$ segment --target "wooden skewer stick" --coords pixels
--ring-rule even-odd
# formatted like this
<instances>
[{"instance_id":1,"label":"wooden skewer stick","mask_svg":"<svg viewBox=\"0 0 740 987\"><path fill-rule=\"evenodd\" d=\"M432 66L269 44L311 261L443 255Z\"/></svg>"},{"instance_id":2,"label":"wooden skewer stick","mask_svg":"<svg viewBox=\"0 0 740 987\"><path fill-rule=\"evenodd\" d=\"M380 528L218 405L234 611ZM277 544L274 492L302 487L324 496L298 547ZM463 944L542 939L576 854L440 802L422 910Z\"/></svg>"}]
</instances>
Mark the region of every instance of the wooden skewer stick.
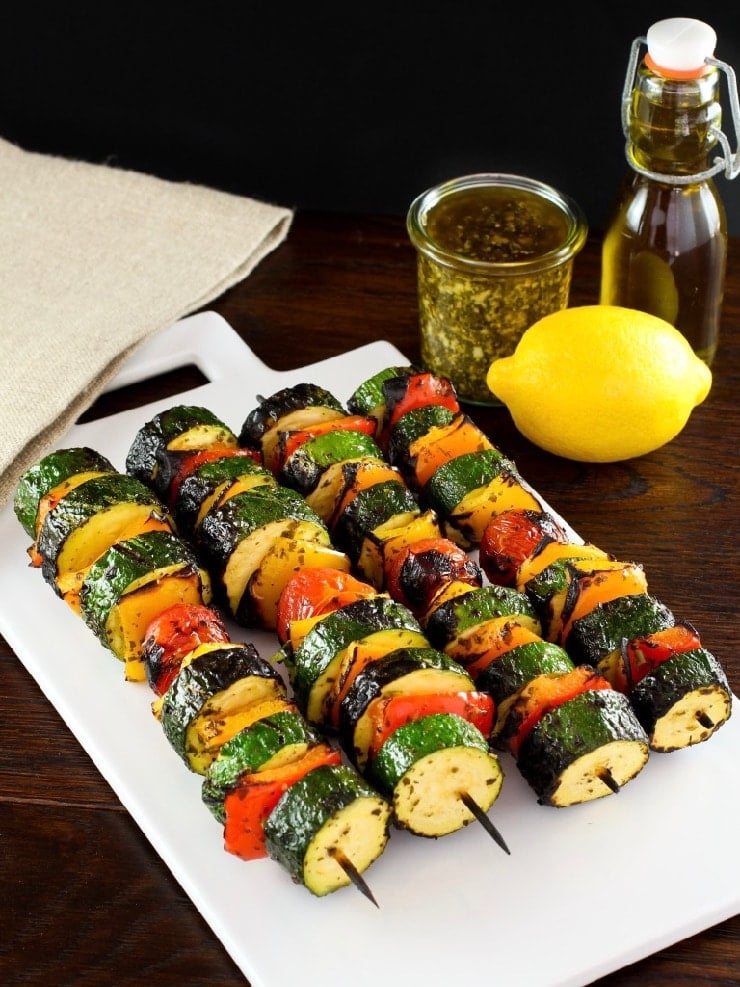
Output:
<instances>
[{"instance_id":1,"label":"wooden skewer stick","mask_svg":"<svg viewBox=\"0 0 740 987\"><path fill-rule=\"evenodd\" d=\"M356 888L378 908L379 906L367 883L355 866L343 852L336 848L331 848L329 852Z\"/></svg>"},{"instance_id":2,"label":"wooden skewer stick","mask_svg":"<svg viewBox=\"0 0 740 987\"><path fill-rule=\"evenodd\" d=\"M598 774L599 779L615 794L620 791L620 786L616 781L608 768L604 767Z\"/></svg>"},{"instance_id":3,"label":"wooden skewer stick","mask_svg":"<svg viewBox=\"0 0 740 987\"><path fill-rule=\"evenodd\" d=\"M502 835L494 825L488 816L468 793L464 792L459 792L459 798L463 803L494 840L506 853L510 855L510 851Z\"/></svg>"},{"instance_id":4,"label":"wooden skewer stick","mask_svg":"<svg viewBox=\"0 0 740 987\"><path fill-rule=\"evenodd\" d=\"M715 727L714 721L710 718L706 712L700 710L695 713L698 722L706 729L711 729Z\"/></svg>"}]
</instances>

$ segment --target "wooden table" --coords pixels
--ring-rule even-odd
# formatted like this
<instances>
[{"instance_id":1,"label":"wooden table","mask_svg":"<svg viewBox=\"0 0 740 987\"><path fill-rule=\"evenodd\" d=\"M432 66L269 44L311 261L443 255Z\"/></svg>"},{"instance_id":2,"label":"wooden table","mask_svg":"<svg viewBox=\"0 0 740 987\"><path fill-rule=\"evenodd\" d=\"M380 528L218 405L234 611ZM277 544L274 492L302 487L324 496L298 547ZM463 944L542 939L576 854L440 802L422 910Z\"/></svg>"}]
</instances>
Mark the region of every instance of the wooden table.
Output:
<instances>
[{"instance_id":1,"label":"wooden table","mask_svg":"<svg viewBox=\"0 0 740 987\"><path fill-rule=\"evenodd\" d=\"M243 985L242 975L7 644L0 638L0 888L4 899L0 924L0 983L63 985L134 984ZM740 240L731 243L722 337L716 360L713 391L676 440L647 458L615 465L587 466L561 460L537 450L516 432L505 409L473 410L473 414L545 497L582 535L619 556L643 562L654 593L699 627L705 645L722 659L736 694L740 689L740 624L738 620L737 457L740 441L737 408L740 380ZM380 338L391 340L412 360L418 357L415 259L401 219L324 214L298 214L287 241L246 280L209 307L221 313L267 364L282 370L310 363ZM600 981L605 987L740 984L740 917L735 918ZM97 416L174 394L201 381L187 369L107 397L94 408ZM576 262L571 304L594 303L598 297L599 242L594 236ZM701 869L703 854L727 853L713 845L709 818L707 831L675 866ZM624 921L649 921L649 885L647 881L635 915Z\"/></svg>"}]
</instances>

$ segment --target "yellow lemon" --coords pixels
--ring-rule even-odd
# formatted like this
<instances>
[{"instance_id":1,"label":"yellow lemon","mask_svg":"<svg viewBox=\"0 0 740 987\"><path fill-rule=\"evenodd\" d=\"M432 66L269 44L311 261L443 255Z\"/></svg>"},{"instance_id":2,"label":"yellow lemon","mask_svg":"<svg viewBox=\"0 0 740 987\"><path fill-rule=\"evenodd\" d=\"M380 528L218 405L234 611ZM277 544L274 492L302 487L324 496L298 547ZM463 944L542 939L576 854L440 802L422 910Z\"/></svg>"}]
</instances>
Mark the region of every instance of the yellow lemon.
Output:
<instances>
[{"instance_id":1,"label":"yellow lemon","mask_svg":"<svg viewBox=\"0 0 740 987\"><path fill-rule=\"evenodd\" d=\"M542 318L524 333L513 355L493 361L486 379L491 392L507 406L518 430L535 444L555 454L580 462L613 462L643 455L671 441L684 427L694 407L700 404L711 390L712 374L707 364L696 356L683 335L665 320L633 309L605 304L567 308Z\"/></svg>"}]
</instances>

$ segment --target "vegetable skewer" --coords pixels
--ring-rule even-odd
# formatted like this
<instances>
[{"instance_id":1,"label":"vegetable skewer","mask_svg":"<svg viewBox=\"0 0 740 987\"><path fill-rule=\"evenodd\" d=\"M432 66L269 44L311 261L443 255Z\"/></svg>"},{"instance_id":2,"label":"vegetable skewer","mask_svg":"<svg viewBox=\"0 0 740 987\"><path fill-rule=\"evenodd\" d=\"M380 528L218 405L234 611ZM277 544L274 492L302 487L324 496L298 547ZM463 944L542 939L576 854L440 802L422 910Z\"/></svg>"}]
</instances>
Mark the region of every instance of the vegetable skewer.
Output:
<instances>
[{"instance_id":1,"label":"vegetable skewer","mask_svg":"<svg viewBox=\"0 0 740 987\"><path fill-rule=\"evenodd\" d=\"M340 752L308 725L288 698L284 682L275 667L261 658L251 644L232 644L222 619L210 606L210 579L190 548L173 530L170 517L140 480L122 475L123 485L110 463L89 449L70 449L49 454L22 477L14 499L18 520L34 541L30 554L32 564L50 573L53 547L58 558L74 541L74 564L68 561L65 572L74 574L73 582L52 585L83 618L105 647L125 663L127 680L148 680L157 698L152 707L169 742L190 769L204 776L204 802L224 827L225 849L245 859L268 855L282 863L292 878L320 896L351 883L378 906L361 874L383 851L389 834L390 806L350 767L342 763ZM276 720L271 746L259 742ZM289 838L280 826L282 815L291 820ZM230 760L229 745L241 752L242 760ZM101 478L113 496L101 497ZM252 750L251 765L243 758Z\"/></svg>"},{"instance_id":2,"label":"vegetable skewer","mask_svg":"<svg viewBox=\"0 0 740 987\"><path fill-rule=\"evenodd\" d=\"M517 586L529 595L541 610L549 606L548 597L541 592L545 574L559 566L559 578L550 578L551 589L558 580L563 586L571 576L563 606L571 608L570 618L560 622L561 630L551 627L551 636L561 635L565 646L576 660L592 663L616 688L628 695L649 737L653 750L667 752L707 740L731 715L731 692L724 671L715 657L703 647L698 632L689 624L677 620L667 607L648 592L646 584L636 586L629 581L610 594L597 586L601 599L578 609L576 568L585 549L569 540L564 530L553 528L552 519L543 513L511 511L489 521L480 549L481 564L492 580Z\"/></svg>"},{"instance_id":3,"label":"vegetable skewer","mask_svg":"<svg viewBox=\"0 0 740 987\"><path fill-rule=\"evenodd\" d=\"M594 545L575 543L541 505L516 501L529 490L513 469L503 466L499 474L489 479L470 468L491 450L474 451L476 430L483 446L488 442L484 434L466 422L466 446L446 465L441 465L429 475L423 471L431 456L436 462L436 449L454 417L447 398L434 414L447 416L442 425L429 425L430 408L419 408L419 386L429 394L430 407L434 406L434 389L428 375L408 369L383 372L361 386L347 404L355 413L371 403L392 462L396 463L422 499L434 505L456 538L461 534L480 548L488 577L496 583L508 572L513 584L535 601L545 637L568 648L575 661L596 664L613 686L628 695L656 751L671 751L708 739L731 714L731 693L721 664L687 631L678 627L665 607L648 595L647 580L641 566L617 560ZM488 550L496 531L507 516L541 518L542 529L518 534L521 542L513 549L522 551L514 574L509 546L499 554ZM637 611L653 609L667 620L642 631L639 621L630 629ZM408 392L416 393L415 410L398 415ZM593 644L608 627L613 637L602 642L603 654ZM526 553L527 537L533 541L532 552ZM503 475L506 497L500 496ZM510 496L511 484L517 496Z\"/></svg>"}]
</instances>

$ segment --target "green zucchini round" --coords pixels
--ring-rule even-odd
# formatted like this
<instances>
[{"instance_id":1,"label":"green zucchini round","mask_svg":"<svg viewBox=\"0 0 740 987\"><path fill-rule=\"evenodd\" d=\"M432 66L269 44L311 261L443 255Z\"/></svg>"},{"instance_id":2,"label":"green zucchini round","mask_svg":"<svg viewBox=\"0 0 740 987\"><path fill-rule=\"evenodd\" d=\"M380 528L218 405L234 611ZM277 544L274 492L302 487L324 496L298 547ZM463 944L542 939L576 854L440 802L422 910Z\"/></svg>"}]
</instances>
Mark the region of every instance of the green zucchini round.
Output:
<instances>
[{"instance_id":1,"label":"green zucchini round","mask_svg":"<svg viewBox=\"0 0 740 987\"><path fill-rule=\"evenodd\" d=\"M336 521L333 530L333 537L336 545L348 554L354 563L358 561L364 539L376 528L396 515L418 511L418 505L410 491L400 479L382 481L360 491L350 502Z\"/></svg>"},{"instance_id":2,"label":"green zucchini round","mask_svg":"<svg viewBox=\"0 0 740 987\"><path fill-rule=\"evenodd\" d=\"M328 433L313 437L304 443L284 462L277 475L278 481L284 485L296 490L305 496L311 493L317 486L324 472L329 466L346 460L369 456L382 457L382 452L373 438L364 432L337 428Z\"/></svg>"},{"instance_id":3,"label":"green zucchini round","mask_svg":"<svg viewBox=\"0 0 740 987\"><path fill-rule=\"evenodd\" d=\"M55 588L59 560L69 540L88 525L100 532L100 537L91 535L90 551L82 553L89 564L118 539L116 529L125 527L126 519L139 508L165 519L168 515L152 490L136 478L118 473L104 473L69 491L46 515L39 533L37 547L42 559L42 573L46 581ZM117 510L121 515L121 524L107 525L103 514Z\"/></svg>"},{"instance_id":4,"label":"green zucchini round","mask_svg":"<svg viewBox=\"0 0 740 987\"><path fill-rule=\"evenodd\" d=\"M674 656L659 664L633 687L629 697L638 719L648 735L651 749L662 752L674 751L707 740L731 715L732 695L724 670L711 652L704 648L697 648Z\"/></svg>"},{"instance_id":5,"label":"green zucchini round","mask_svg":"<svg viewBox=\"0 0 740 987\"><path fill-rule=\"evenodd\" d=\"M335 396L324 388L312 383L302 383L281 389L266 399L260 396L258 405L249 413L242 426L239 436L239 445L260 450L262 437L274 427L281 418L294 411L309 407L325 407L344 413L344 408Z\"/></svg>"},{"instance_id":6,"label":"green zucchini round","mask_svg":"<svg viewBox=\"0 0 740 987\"><path fill-rule=\"evenodd\" d=\"M497 704L512 696L538 675L549 674L561 674L571 671L575 665L567 653L561 646L542 640L529 642L503 653L490 662L476 678L476 685L478 689L489 693Z\"/></svg>"},{"instance_id":7,"label":"green zucchini round","mask_svg":"<svg viewBox=\"0 0 740 987\"><path fill-rule=\"evenodd\" d=\"M535 609L527 596L509 587L505 587L495 584L487 584L481 587L473 587L468 591L443 602L430 613L425 622L425 630L434 647L443 648L461 634L486 621L504 616L526 616L538 620Z\"/></svg>"},{"instance_id":8,"label":"green zucchini round","mask_svg":"<svg viewBox=\"0 0 740 987\"><path fill-rule=\"evenodd\" d=\"M259 476L266 484L274 486L276 482L270 471L247 456L226 456L203 463L182 480L177 492L173 507L173 516L178 529L183 535L189 537L193 536L200 511L205 500L215 492L218 487L229 481L235 481L246 476Z\"/></svg>"},{"instance_id":9,"label":"green zucchini round","mask_svg":"<svg viewBox=\"0 0 740 987\"><path fill-rule=\"evenodd\" d=\"M452 459L440 466L433 474L425 485L422 493L427 503L445 518L450 516L466 495L487 485L504 470L515 472L514 464L497 449L489 448L463 454Z\"/></svg>"},{"instance_id":10,"label":"green zucchini round","mask_svg":"<svg viewBox=\"0 0 740 987\"><path fill-rule=\"evenodd\" d=\"M445 405L427 405L409 411L402 415L389 431L387 442L387 454L389 462L405 472L410 468L410 447L415 441L428 433L432 428L445 426L450 424L457 414Z\"/></svg>"},{"instance_id":11,"label":"green zucchini round","mask_svg":"<svg viewBox=\"0 0 740 987\"><path fill-rule=\"evenodd\" d=\"M282 681L275 667L260 657L253 644L225 644L200 655L181 668L163 697L161 707L161 722L164 733L172 747L187 765L191 766L186 743L188 728L210 698L242 679L254 677L273 681L277 687L282 687Z\"/></svg>"},{"instance_id":12,"label":"green zucchini round","mask_svg":"<svg viewBox=\"0 0 740 987\"><path fill-rule=\"evenodd\" d=\"M339 732L344 750L355 764L362 768L367 758L372 729L366 715L372 701L390 691L411 694L418 691L427 693L469 691L475 688L473 681L463 667L443 653L429 647L403 647L395 650L372 662L358 673L341 704L339 712Z\"/></svg>"},{"instance_id":13,"label":"green zucchini round","mask_svg":"<svg viewBox=\"0 0 740 987\"><path fill-rule=\"evenodd\" d=\"M392 800L395 822L398 827L427 838L437 838L458 830L476 819L460 796L471 797L483 812L487 812L499 795L503 781L503 774L498 759L489 749L485 739L477 728L460 716L440 713L428 715L403 725L394 731L368 765L365 776Z\"/></svg>"},{"instance_id":14,"label":"green zucchini round","mask_svg":"<svg viewBox=\"0 0 740 987\"><path fill-rule=\"evenodd\" d=\"M385 406L384 384L394 378L410 376L417 372L415 367L410 366L393 366L387 367L373 375L358 386L350 397L347 406L350 412L354 414L359 414L382 418Z\"/></svg>"},{"instance_id":15,"label":"green zucchini round","mask_svg":"<svg viewBox=\"0 0 740 987\"><path fill-rule=\"evenodd\" d=\"M407 608L385 596L380 595L362 599L338 609L318 621L308 632L299 646L286 657L292 686L299 706L305 710L312 687L318 678L325 672L337 655L352 643L376 631L396 629L405 629L421 633L421 628L416 619Z\"/></svg>"},{"instance_id":16,"label":"green zucchini round","mask_svg":"<svg viewBox=\"0 0 740 987\"><path fill-rule=\"evenodd\" d=\"M202 785L202 799L217 820L223 824L225 820L224 801L226 796L237 784L242 775L256 772L287 748L306 747L322 742L322 738L307 722L297 709L287 709L268 716L243 729L223 745L208 769Z\"/></svg>"},{"instance_id":17,"label":"green zucchini round","mask_svg":"<svg viewBox=\"0 0 740 987\"><path fill-rule=\"evenodd\" d=\"M22 474L15 489L13 505L15 515L26 533L35 539L38 511L41 500L57 486L77 474L90 472L111 473L116 472L115 468L105 456L88 447L73 447L54 451L48 454Z\"/></svg>"},{"instance_id":18,"label":"green zucchini round","mask_svg":"<svg viewBox=\"0 0 740 987\"><path fill-rule=\"evenodd\" d=\"M196 546L213 578L222 577L231 555L240 543L259 528L272 522L288 519L312 521L324 528L324 524L298 493L287 488L268 485L261 485L239 493L207 513L200 524L196 536Z\"/></svg>"},{"instance_id":19,"label":"green zucchini round","mask_svg":"<svg viewBox=\"0 0 740 987\"><path fill-rule=\"evenodd\" d=\"M132 584L157 569L173 566L195 570L200 569L194 550L183 539L171 532L161 531L151 531L113 545L91 566L83 582L80 592L81 615L86 624L106 647L110 647L106 626L111 611Z\"/></svg>"},{"instance_id":20,"label":"green zucchini round","mask_svg":"<svg viewBox=\"0 0 740 987\"><path fill-rule=\"evenodd\" d=\"M382 854L388 839L391 809L389 804L354 771L346 765L316 767L290 787L282 796L264 824L265 842L268 855L284 867L295 883L303 884L313 895L324 896L350 884L351 880L339 861L344 857L360 875Z\"/></svg>"},{"instance_id":21,"label":"green zucchini round","mask_svg":"<svg viewBox=\"0 0 740 987\"><path fill-rule=\"evenodd\" d=\"M552 563L526 582L526 586L521 587L531 602L543 626L548 627L551 621L551 601L554 596L567 590L571 582L571 558L565 558Z\"/></svg>"},{"instance_id":22,"label":"green zucchini round","mask_svg":"<svg viewBox=\"0 0 740 987\"><path fill-rule=\"evenodd\" d=\"M226 445L237 445L236 437L230 428L209 409L198 406L178 405L157 414L138 430L126 456L125 467L128 474L149 485L155 482L157 471L157 457L159 451L165 449L173 442L191 430L197 428L205 428L213 431L215 440Z\"/></svg>"},{"instance_id":23,"label":"green zucchini round","mask_svg":"<svg viewBox=\"0 0 740 987\"><path fill-rule=\"evenodd\" d=\"M649 634L674 626L674 616L666 606L650 594L635 594L621 597L598 605L587 614L573 622L566 647L576 663L596 665L620 646L622 641Z\"/></svg>"},{"instance_id":24,"label":"green zucchini round","mask_svg":"<svg viewBox=\"0 0 740 987\"><path fill-rule=\"evenodd\" d=\"M615 690L592 690L583 693L549 711L533 728L521 744L517 760L518 769L537 795L540 805L563 807L586 802L612 794L636 776L646 764L649 756L648 739L627 698Z\"/></svg>"}]
</instances>

